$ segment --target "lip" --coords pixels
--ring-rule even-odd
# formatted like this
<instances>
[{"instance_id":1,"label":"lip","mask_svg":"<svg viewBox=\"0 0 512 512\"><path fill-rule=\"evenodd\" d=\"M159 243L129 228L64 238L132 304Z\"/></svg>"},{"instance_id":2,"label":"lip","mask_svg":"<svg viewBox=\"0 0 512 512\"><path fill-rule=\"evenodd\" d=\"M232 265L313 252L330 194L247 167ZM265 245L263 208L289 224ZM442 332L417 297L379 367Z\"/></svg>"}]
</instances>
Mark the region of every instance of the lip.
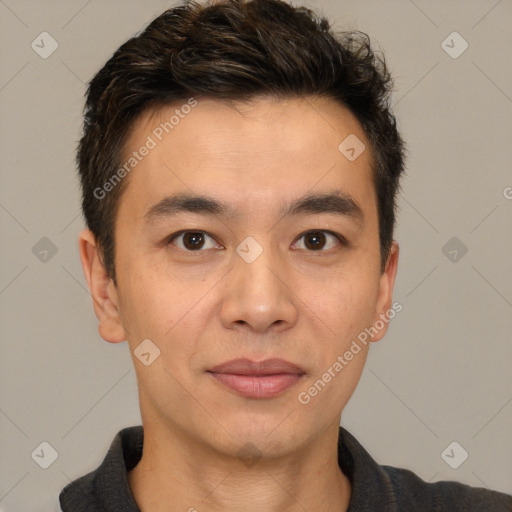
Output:
<instances>
[{"instance_id":1,"label":"lip","mask_svg":"<svg viewBox=\"0 0 512 512\"><path fill-rule=\"evenodd\" d=\"M215 379L238 394L250 398L271 398L279 395L299 382L305 373L303 369L293 363L280 359L269 359L258 362L243 358L229 361L216 366L208 371Z\"/></svg>"},{"instance_id":2,"label":"lip","mask_svg":"<svg viewBox=\"0 0 512 512\"><path fill-rule=\"evenodd\" d=\"M214 367L209 372L224 374L251 375L256 376L282 374L303 374L306 372L297 365L282 359L274 358L257 362L246 358L239 358L221 364Z\"/></svg>"}]
</instances>

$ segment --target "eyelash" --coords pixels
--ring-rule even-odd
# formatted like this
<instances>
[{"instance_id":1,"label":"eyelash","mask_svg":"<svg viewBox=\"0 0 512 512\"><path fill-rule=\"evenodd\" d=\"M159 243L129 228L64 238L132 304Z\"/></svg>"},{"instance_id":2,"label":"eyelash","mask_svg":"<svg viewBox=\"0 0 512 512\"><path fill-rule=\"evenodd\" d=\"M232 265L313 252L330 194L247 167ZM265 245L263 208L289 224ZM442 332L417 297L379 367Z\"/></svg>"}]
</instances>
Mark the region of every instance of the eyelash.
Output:
<instances>
[{"instance_id":1,"label":"eyelash","mask_svg":"<svg viewBox=\"0 0 512 512\"><path fill-rule=\"evenodd\" d=\"M349 245L348 241L342 235L332 231L326 230L308 230L297 237L297 241L303 238L309 234L318 233L322 233L330 235L338 240L341 246L346 247ZM212 240L216 239L208 233L204 231L197 230L182 230L171 235L167 240L166 245L171 245L176 239L185 234L190 233L197 233L209 236ZM185 249L178 247L179 250L189 253L200 253L205 251L207 249L199 249L195 251L191 250ZM333 249L332 248L327 250L321 249L316 251L304 249L308 252L313 253L326 253Z\"/></svg>"}]
</instances>

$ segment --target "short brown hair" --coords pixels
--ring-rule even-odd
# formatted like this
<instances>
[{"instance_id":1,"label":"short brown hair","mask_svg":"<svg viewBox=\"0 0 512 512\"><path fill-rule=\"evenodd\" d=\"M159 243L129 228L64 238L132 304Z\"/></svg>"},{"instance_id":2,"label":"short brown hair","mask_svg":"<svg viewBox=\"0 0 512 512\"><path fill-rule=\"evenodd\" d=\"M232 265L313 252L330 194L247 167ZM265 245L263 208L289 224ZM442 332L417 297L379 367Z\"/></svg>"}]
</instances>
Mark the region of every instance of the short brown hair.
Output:
<instances>
[{"instance_id":1,"label":"short brown hair","mask_svg":"<svg viewBox=\"0 0 512 512\"><path fill-rule=\"evenodd\" d=\"M373 174L378 203L381 267L384 268L392 241L395 220L396 196L404 163L403 143L390 110L389 97L392 81L383 58L372 51L368 35L356 31L333 33L328 20L303 7L294 7L282 0L226 0L201 4L193 0L166 11L149 24L146 29L123 44L89 83L86 99L83 134L78 146L77 159L82 188L82 209L88 227L94 234L102 253L107 274L116 282L114 228L119 203L127 178L99 199L97 192L122 164L121 157L130 129L142 112L179 100L204 97L230 101L247 101L262 94L279 98L321 96L339 101L357 117L372 147L374 158Z\"/></svg>"}]
</instances>

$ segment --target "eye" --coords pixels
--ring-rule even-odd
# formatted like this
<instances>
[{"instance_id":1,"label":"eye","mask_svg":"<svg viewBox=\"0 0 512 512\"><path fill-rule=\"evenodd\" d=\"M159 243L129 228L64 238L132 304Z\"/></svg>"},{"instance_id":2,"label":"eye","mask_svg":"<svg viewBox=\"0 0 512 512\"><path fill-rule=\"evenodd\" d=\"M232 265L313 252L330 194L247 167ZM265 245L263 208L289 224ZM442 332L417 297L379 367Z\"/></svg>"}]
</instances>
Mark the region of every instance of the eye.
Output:
<instances>
[{"instance_id":1,"label":"eye","mask_svg":"<svg viewBox=\"0 0 512 512\"><path fill-rule=\"evenodd\" d=\"M175 245L182 250L190 252L198 252L202 249L209 249L216 248L218 245L216 241L208 234L202 231L181 231L183 232L176 233L169 238L167 243L172 244L176 241Z\"/></svg>"},{"instance_id":2,"label":"eye","mask_svg":"<svg viewBox=\"0 0 512 512\"><path fill-rule=\"evenodd\" d=\"M304 239L303 247L292 247L295 249L305 249L311 251L317 251L324 252L340 244L343 245L347 245L346 239L341 235L328 231L310 231L300 236L298 240ZM326 250L326 245L328 246Z\"/></svg>"}]
</instances>

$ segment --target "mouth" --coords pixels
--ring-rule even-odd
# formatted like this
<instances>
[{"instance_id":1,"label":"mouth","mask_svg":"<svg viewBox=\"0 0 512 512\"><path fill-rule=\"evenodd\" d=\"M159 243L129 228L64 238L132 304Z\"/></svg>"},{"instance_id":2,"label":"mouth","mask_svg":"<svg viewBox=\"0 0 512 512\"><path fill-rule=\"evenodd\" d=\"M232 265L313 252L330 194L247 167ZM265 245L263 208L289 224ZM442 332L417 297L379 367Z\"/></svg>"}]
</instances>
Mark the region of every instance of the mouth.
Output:
<instances>
[{"instance_id":1,"label":"mouth","mask_svg":"<svg viewBox=\"0 0 512 512\"><path fill-rule=\"evenodd\" d=\"M262 399L276 397L297 384L305 374L304 370L297 365L281 359L270 359L258 362L247 359L236 359L217 366L207 371L213 377L224 386L244 397Z\"/></svg>"}]
</instances>

